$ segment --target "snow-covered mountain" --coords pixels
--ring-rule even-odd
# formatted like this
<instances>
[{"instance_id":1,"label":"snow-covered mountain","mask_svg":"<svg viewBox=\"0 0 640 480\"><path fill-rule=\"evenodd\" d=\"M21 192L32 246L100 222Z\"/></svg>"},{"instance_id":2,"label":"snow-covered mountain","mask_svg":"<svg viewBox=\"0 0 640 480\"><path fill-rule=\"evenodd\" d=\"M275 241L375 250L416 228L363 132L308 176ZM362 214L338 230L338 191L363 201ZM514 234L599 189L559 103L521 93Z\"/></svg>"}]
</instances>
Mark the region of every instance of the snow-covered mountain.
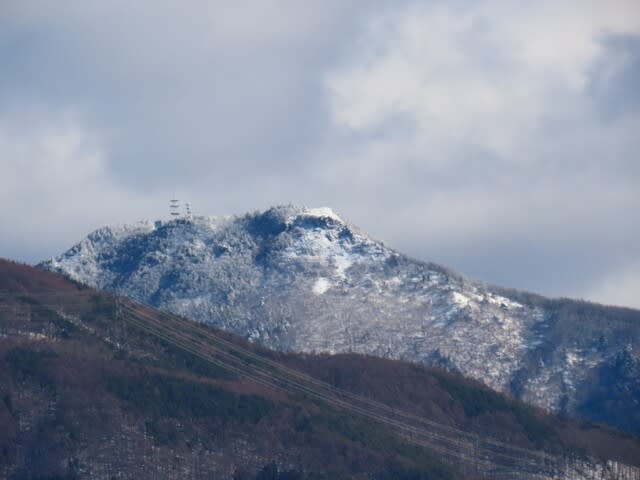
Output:
<instances>
[{"instance_id":1,"label":"snow-covered mountain","mask_svg":"<svg viewBox=\"0 0 640 480\"><path fill-rule=\"evenodd\" d=\"M553 300L490 286L468 279L441 266L414 260L369 237L328 208L312 209L288 206L246 215L221 218L198 217L100 228L62 255L40 265L45 268L64 273L78 281L106 290L115 290L135 300L237 333L274 349L304 352L354 352L439 365L480 380L496 389L550 410L577 414L640 433L640 312L565 300Z\"/></svg>"}]
</instances>

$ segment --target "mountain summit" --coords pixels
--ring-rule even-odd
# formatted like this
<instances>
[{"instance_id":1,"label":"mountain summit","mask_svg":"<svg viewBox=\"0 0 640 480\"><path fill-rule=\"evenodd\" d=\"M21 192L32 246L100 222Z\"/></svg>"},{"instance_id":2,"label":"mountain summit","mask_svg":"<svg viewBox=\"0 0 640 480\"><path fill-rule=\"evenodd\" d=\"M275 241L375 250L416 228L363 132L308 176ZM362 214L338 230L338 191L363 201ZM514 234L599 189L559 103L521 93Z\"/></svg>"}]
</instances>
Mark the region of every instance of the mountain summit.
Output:
<instances>
[{"instance_id":1,"label":"mountain summit","mask_svg":"<svg viewBox=\"0 0 640 480\"><path fill-rule=\"evenodd\" d=\"M491 387L549 410L575 414L640 433L639 384L640 311L603 306L567 300L550 300L534 295L493 287L468 279L440 265L418 261L385 246L344 220L331 209L282 206L260 212L223 218L193 217L100 228L62 255L39 265L97 288L117 291L135 300L201 322L220 327L271 348L301 352L355 352L442 366L480 380Z\"/></svg>"}]
</instances>

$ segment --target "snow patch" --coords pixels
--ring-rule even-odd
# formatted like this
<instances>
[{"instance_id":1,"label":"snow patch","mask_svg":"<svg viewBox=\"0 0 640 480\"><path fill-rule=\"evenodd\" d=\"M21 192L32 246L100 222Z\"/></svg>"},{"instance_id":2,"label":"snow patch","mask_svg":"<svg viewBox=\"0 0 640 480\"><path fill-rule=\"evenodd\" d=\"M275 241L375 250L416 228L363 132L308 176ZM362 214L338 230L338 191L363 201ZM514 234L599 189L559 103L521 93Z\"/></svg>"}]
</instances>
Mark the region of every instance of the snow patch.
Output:
<instances>
[{"instance_id":1,"label":"snow patch","mask_svg":"<svg viewBox=\"0 0 640 480\"><path fill-rule=\"evenodd\" d=\"M351 266L353 262L351 258L347 254L343 255L338 254L333 257L333 261L335 265L335 273L339 278L344 279L346 278L345 270Z\"/></svg>"},{"instance_id":2,"label":"snow patch","mask_svg":"<svg viewBox=\"0 0 640 480\"><path fill-rule=\"evenodd\" d=\"M572 367L579 362L579 358L576 354L575 352L567 351L566 354L566 363L571 367Z\"/></svg>"},{"instance_id":3,"label":"snow patch","mask_svg":"<svg viewBox=\"0 0 640 480\"><path fill-rule=\"evenodd\" d=\"M317 279L312 288L313 293L317 295L321 295L323 294L330 288L331 284L326 278L322 277L321 277Z\"/></svg>"},{"instance_id":4,"label":"snow patch","mask_svg":"<svg viewBox=\"0 0 640 480\"><path fill-rule=\"evenodd\" d=\"M505 308L512 309L516 309L523 308L523 305L500 295L488 294L486 298L488 302Z\"/></svg>"},{"instance_id":5,"label":"snow patch","mask_svg":"<svg viewBox=\"0 0 640 480\"><path fill-rule=\"evenodd\" d=\"M454 302L461 307L465 307L469 305L470 299L466 296L462 294L457 292L453 292L452 294L452 298L453 302Z\"/></svg>"},{"instance_id":6,"label":"snow patch","mask_svg":"<svg viewBox=\"0 0 640 480\"><path fill-rule=\"evenodd\" d=\"M304 211L303 215L308 216L323 218L330 218L334 220L339 222L344 223L342 219L329 207L322 207L318 208L309 208Z\"/></svg>"}]
</instances>

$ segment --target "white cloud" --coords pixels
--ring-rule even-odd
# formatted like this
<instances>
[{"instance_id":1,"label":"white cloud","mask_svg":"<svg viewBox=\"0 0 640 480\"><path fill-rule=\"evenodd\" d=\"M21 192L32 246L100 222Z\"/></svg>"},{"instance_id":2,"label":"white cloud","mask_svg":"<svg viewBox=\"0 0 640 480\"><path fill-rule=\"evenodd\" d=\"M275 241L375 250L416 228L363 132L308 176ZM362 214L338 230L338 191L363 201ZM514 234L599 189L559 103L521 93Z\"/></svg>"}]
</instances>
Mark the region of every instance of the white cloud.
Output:
<instances>
[{"instance_id":1,"label":"white cloud","mask_svg":"<svg viewBox=\"0 0 640 480\"><path fill-rule=\"evenodd\" d=\"M152 210L152 199L125 190L111 180L106 168L105 153L97 138L85 129L68 113L54 115L46 121L44 117L30 125L9 125L5 119L0 119L0 203L6 207L0 221L0 229L3 233L0 243L0 250L6 255L16 249L23 249L31 254L39 247L41 251L40 255L59 253L55 250L63 244L70 245L86 233L87 219L91 219L92 228L104 223L127 221L121 215L130 208L132 220ZM29 260L42 259L37 257Z\"/></svg>"},{"instance_id":2,"label":"white cloud","mask_svg":"<svg viewBox=\"0 0 640 480\"><path fill-rule=\"evenodd\" d=\"M532 160L522 153L534 130L550 116L557 118L586 112L575 110L576 98L583 94L589 68L602 51L600 37L607 32L640 32L640 5L627 2L594 2L587 7L569 2L538 2L531 8L510 8L503 2L478 2L458 7L442 4L418 4L371 19L352 57L352 62L332 72L327 78L333 119L337 127L364 133L399 115L409 116L415 128L411 143L416 155L422 153L424 163L435 169L450 163L459 144L474 144L508 161Z\"/></svg>"}]
</instances>

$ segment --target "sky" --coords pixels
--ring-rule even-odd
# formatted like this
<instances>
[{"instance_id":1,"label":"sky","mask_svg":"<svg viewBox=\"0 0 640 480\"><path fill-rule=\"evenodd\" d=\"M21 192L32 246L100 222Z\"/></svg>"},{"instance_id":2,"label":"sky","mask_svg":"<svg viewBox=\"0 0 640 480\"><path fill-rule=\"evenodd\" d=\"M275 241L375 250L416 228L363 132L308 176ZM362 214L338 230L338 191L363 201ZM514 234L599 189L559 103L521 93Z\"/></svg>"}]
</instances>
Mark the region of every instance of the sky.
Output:
<instances>
[{"instance_id":1,"label":"sky","mask_svg":"<svg viewBox=\"0 0 640 480\"><path fill-rule=\"evenodd\" d=\"M194 213L214 216L261 210L277 204L328 206L384 243L415 258L442 263L479 280L554 296L566 296L640 308L640 1L492 1L258 0L169 2L161 0L70 1L0 0L0 202L0 256L32 263L58 255L100 225L166 217L171 196L192 202Z\"/></svg>"}]
</instances>

